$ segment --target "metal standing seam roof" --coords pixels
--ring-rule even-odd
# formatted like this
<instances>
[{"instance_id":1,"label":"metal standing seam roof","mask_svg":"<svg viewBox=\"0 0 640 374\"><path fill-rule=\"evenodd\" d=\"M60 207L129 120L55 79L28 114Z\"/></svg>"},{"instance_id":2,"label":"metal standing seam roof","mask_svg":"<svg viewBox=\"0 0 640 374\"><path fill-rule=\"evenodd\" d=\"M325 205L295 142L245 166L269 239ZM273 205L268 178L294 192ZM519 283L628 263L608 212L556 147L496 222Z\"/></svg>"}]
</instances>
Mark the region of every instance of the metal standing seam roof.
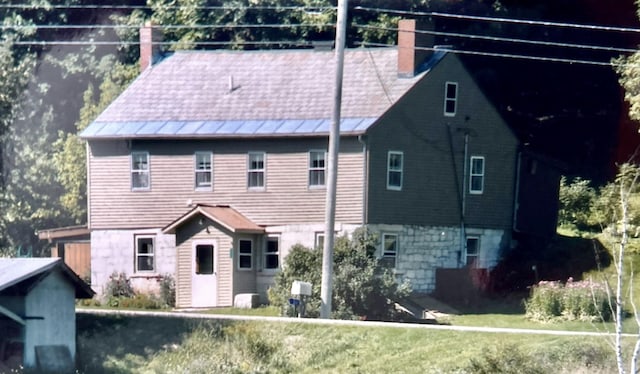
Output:
<instances>
[{"instance_id":1,"label":"metal standing seam roof","mask_svg":"<svg viewBox=\"0 0 640 374\"><path fill-rule=\"evenodd\" d=\"M329 133L331 123L330 119L304 120L295 119L293 120L245 120L217 121L157 121L135 122L94 122L82 132L81 137L89 139L94 138L174 138L223 137L244 137L314 135L325 135ZM341 134L346 135L350 134L355 135L364 133L376 120L376 118L343 118L340 122Z\"/></svg>"},{"instance_id":2,"label":"metal standing seam roof","mask_svg":"<svg viewBox=\"0 0 640 374\"><path fill-rule=\"evenodd\" d=\"M199 51L177 52L146 70L106 109L79 135L86 139L133 138L198 138L312 136L327 135L330 129L333 106L333 92L335 63L333 51L291 50L269 51ZM345 51L345 59L340 128L343 135L362 134L420 80L424 74L444 56L445 52L437 52L420 74L409 78L398 77L397 68L397 50L393 48L358 48Z\"/></svg>"}]
</instances>

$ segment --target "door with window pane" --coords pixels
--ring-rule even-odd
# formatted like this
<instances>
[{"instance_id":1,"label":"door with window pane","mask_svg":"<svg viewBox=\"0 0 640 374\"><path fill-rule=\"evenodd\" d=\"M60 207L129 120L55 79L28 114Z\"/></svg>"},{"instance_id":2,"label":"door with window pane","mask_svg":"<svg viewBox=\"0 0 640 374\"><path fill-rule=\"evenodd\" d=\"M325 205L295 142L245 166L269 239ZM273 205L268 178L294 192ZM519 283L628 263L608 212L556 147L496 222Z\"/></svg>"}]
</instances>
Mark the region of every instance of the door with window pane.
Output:
<instances>
[{"instance_id":1,"label":"door with window pane","mask_svg":"<svg viewBox=\"0 0 640 374\"><path fill-rule=\"evenodd\" d=\"M204 242L196 242L193 246L192 293L192 307L213 307L217 306L217 264L216 249L214 243Z\"/></svg>"}]
</instances>

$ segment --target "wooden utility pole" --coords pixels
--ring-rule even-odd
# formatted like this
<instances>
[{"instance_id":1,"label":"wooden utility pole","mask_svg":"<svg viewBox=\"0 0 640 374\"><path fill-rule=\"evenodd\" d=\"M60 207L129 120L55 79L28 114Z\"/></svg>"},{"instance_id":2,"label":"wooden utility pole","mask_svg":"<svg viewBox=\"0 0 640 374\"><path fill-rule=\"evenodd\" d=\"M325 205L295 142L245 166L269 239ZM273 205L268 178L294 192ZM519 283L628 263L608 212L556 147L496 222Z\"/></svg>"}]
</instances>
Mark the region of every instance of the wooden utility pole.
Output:
<instances>
[{"instance_id":1,"label":"wooden utility pole","mask_svg":"<svg viewBox=\"0 0 640 374\"><path fill-rule=\"evenodd\" d=\"M332 302L332 291L333 257L334 241L337 179L341 112L342 90L347 16L347 6L348 0L338 0L336 35L335 40L335 59L336 63L333 110L331 127L329 136L328 169L325 211L325 237L323 251L321 293L321 301L320 318L327 319L331 318Z\"/></svg>"}]
</instances>

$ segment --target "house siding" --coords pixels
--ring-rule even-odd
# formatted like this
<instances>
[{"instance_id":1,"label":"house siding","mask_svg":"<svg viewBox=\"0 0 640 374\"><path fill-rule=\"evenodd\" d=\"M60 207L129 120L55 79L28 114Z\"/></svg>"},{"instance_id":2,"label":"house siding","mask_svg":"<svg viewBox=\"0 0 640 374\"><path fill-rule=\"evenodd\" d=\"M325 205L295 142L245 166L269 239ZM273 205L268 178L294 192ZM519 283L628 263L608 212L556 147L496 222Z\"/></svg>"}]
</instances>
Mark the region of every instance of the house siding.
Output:
<instances>
[{"instance_id":1,"label":"house siding","mask_svg":"<svg viewBox=\"0 0 640 374\"><path fill-rule=\"evenodd\" d=\"M369 155L369 171L367 224L390 223L426 226L449 226L460 225L464 182L465 220L468 225L505 230L511 226L513 210L516 159L518 143L514 135L454 55L447 55L443 61L421 81L369 130L367 140ZM468 161L471 156L483 156L485 160L485 181L483 195L468 194L468 179L464 177L465 161L465 147ZM403 184L401 191L386 190L387 156L388 151L402 151L404 155ZM449 117L443 116L444 98L444 89L446 81L456 81L458 85L457 116Z\"/></svg>"},{"instance_id":2,"label":"house siding","mask_svg":"<svg viewBox=\"0 0 640 374\"><path fill-rule=\"evenodd\" d=\"M164 226L186 211L188 202L230 205L256 223L263 225L320 222L324 221L325 198L326 192L325 188L313 189L308 188L308 151L314 149L327 149L327 138L299 138L295 139L258 139L207 141L134 141L127 146L126 141L90 141L89 161L91 193L90 200L90 226L92 230L132 228L158 228ZM363 208L364 163L362 146L355 137L343 138L340 152L336 215L336 220L353 223L362 222ZM148 151L150 155L150 189L146 191L131 191L130 180L130 150ZM209 191L196 191L194 187L194 166L193 156L195 151L213 151L213 189ZM246 156L249 151L261 151L266 153L265 189L260 191L247 190Z\"/></svg>"},{"instance_id":3,"label":"house siding","mask_svg":"<svg viewBox=\"0 0 640 374\"><path fill-rule=\"evenodd\" d=\"M192 296L193 256L193 242L212 242L215 247L216 258L215 258L217 277L216 293L217 297L217 306L231 306L233 302L233 266L234 260L231 256L233 245L232 234L208 219L204 219L201 226L198 219L193 219L183 225L176 235L176 247L178 254L176 280L177 287L176 292L176 303L178 307L192 307Z\"/></svg>"}]
</instances>

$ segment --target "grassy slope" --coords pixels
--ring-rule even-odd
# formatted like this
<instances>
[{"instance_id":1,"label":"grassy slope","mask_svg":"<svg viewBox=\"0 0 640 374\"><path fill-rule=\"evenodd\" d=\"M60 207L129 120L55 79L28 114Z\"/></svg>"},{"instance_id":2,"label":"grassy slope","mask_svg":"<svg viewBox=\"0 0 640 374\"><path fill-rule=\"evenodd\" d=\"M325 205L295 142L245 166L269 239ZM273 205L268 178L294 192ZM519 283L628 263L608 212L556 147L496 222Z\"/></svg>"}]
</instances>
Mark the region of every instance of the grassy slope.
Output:
<instances>
[{"instance_id":1,"label":"grassy slope","mask_svg":"<svg viewBox=\"0 0 640 374\"><path fill-rule=\"evenodd\" d=\"M579 367L589 360L601 361L601 353L593 354L588 352L608 352L603 338L574 338L528 335L512 335L379 327L356 327L274 323L226 323L169 318L96 316L78 314L78 354L80 371L87 373L121 373L158 372L177 373L243 372L310 373L324 372L339 373L389 373L455 372L467 366L472 358L477 357L492 349L513 346L531 354L535 362L552 360L550 352L562 357L557 365Z\"/></svg>"}]
</instances>

